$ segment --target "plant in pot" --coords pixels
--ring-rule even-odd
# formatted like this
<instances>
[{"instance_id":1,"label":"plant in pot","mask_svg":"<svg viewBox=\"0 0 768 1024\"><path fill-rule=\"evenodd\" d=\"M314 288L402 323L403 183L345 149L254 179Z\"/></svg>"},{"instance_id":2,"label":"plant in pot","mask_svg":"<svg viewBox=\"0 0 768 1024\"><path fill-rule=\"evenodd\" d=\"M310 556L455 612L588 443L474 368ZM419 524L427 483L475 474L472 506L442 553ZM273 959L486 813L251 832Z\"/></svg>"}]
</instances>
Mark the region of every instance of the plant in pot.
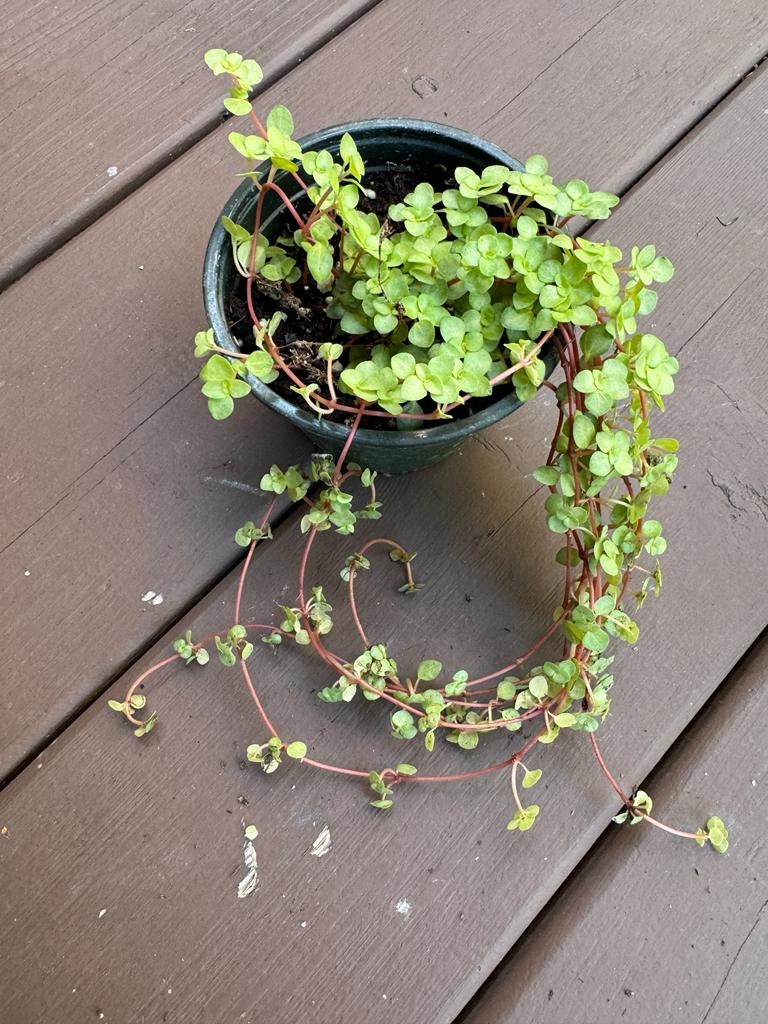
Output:
<instances>
[{"instance_id":1,"label":"plant in pot","mask_svg":"<svg viewBox=\"0 0 768 1024\"><path fill-rule=\"evenodd\" d=\"M522 792L539 781L534 752L566 730L585 733L599 764L625 807L616 821L646 822L724 852L728 831L716 816L694 832L674 829L652 817L648 794L623 791L607 767L594 734L610 709L612 639L635 644L639 630L627 607L662 586L658 559L666 547L660 522L648 514L651 499L666 492L677 461L677 443L651 429L652 408L663 409L678 367L658 337L638 330L637 320L657 305L652 284L669 280L673 266L650 245L622 250L567 232L570 220L606 218L619 199L576 180L555 184L541 155L520 163L487 143L452 129L400 120L329 129L297 143L290 112L279 104L262 120L252 108L251 92L261 79L259 64L223 50L210 50L205 59L214 73L231 76L227 110L250 119L251 133L230 132L229 141L248 161L243 183L228 202L206 253L204 281L210 328L195 337L204 391L212 416L223 419L250 392L297 423L322 449L307 468L271 466L260 484L273 499L259 522L240 527L235 540L248 550L240 575L232 625L209 638L179 637L172 654L138 678L115 708L144 736L157 720L137 716L146 699L137 689L152 672L176 659L205 665L213 648L224 665L239 667L267 734L246 755L270 774L287 756L313 768L368 781L379 809L390 808L395 788L405 783L438 783L509 771L515 808L507 828L527 832L537 817L539 805L523 803ZM404 672L387 646L369 635L361 619L354 587L378 549L403 566L405 595L418 591L409 550L390 538L374 537L356 546L340 569L360 649L337 652L329 642L334 613L321 584L310 578L310 554L324 530L351 536L362 520L380 518L375 471L400 472L441 459L466 437L531 399L542 385L555 394L557 415L548 452L533 476L545 489L546 525L562 540L556 558L563 571L562 597L550 624L536 643L494 672L475 675L463 667L449 672L431 655ZM386 708L385 727L395 739L420 743L429 755L439 735L468 752L495 736L520 732L523 741L491 764L436 776L407 762L351 768L322 761L305 739L284 741L270 718L250 670L256 639L272 647L292 641L311 650L329 670L329 683L317 696L330 704L362 699ZM303 537L294 604L283 606L279 623L242 623L243 589L256 545L270 536L269 521L278 494L305 506L299 525ZM560 651L537 664L535 656L560 636ZM561 382L548 380L557 365Z\"/></svg>"}]
</instances>

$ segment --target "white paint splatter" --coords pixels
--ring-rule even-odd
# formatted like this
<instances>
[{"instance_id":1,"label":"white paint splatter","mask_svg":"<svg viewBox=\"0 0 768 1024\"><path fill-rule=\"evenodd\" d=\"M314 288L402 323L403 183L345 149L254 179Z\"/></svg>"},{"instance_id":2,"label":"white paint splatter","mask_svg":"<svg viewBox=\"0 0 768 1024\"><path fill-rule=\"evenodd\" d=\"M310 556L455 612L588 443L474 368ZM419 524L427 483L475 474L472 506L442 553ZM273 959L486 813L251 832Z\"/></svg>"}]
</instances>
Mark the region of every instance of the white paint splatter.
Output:
<instances>
[{"instance_id":1,"label":"white paint splatter","mask_svg":"<svg viewBox=\"0 0 768 1024\"><path fill-rule=\"evenodd\" d=\"M106 914L107 910L108 909L105 908L101 909L98 915L99 920L100 919Z\"/></svg>"},{"instance_id":2,"label":"white paint splatter","mask_svg":"<svg viewBox=\"0 0 768 1024\"><path fill-rule=\"evenodd\" d=\"M326 824L314 841L311 851L311 856L321 857L325 855L330 851L331 845L331 837L329 828Z\"/></svg>"},{"instance_id":3,"label":"white paint splatter","mask_svg":"<svg viewBox=\"0 0 768 1024\"><path fill-rule=\"evenodd\" d=\"M300 928L306 928L307 926L307 922L305 921L300 922Z\"/></svg>"},{"instance_id":4,"label":"white paint splatter","mask_svg":"<svg viewBox=\"0 0 768 1024\"><path fill-rule=\"evenodd\" d=\"M118 169L116 165L112 165L107 168L106 172L107 176L111 178L115 177L118 173Z\"/></svg>"},{"instance_id":5,"label":"white paint splatter","mask_svg":"<svg viewBox=\"0 0 768 1024\"><path fill-rule=\"evenodd\" d=\"M25 577L29 577L31 575L30 570L29 571L28 569L24 571L24 575Z\"/></svg>"},{"instance_id":6,"label":"white paint splatter","mask_svg":"<svg viewBox=\"0 0 768 1024\"><path fill-rule=\"evenodd\" d=\"M395 910L396 912L406 916L409 915L412 908L410 902L406 899L402 897L395 906Z\"/></svg>"},{"instance_id":7,"label":"white paint splatter","mask_svg":"<svg viewBox=\"0 0 768 1024\"><path fill-rule=\"evenodd\" d=\"M162 604L164 599L162 594L149 590L141 598L142 602L151 604L155 606Z\"/></svg>"},{"instance_id":8,"label":"white paint splatter","mask_svg":"<svg viewBox=\"0 0 768 1024\"><path fill-rule=\"evenodd\" d=\"M258 883L258 872L257 857L253 841L249 838L245 839L243 857L245 866L247 870L245 875L239 884L237 894L239 898L244 898L251 894L256 888ZM247 835L248 831L243 820L241 823Z\"/></svg>"},{"instance_id":9,"label":"white paint splatter","mask_svg":"<svg viewBox=\"0 0 768 1024\"><path fill-rule=\"evenodd\" d=\"M207 476L203 478L203 482L209 482L214 483L247 493L257 495L263 494L259 488L238 480L220 477Z\"/></svg>"}]
</instances>

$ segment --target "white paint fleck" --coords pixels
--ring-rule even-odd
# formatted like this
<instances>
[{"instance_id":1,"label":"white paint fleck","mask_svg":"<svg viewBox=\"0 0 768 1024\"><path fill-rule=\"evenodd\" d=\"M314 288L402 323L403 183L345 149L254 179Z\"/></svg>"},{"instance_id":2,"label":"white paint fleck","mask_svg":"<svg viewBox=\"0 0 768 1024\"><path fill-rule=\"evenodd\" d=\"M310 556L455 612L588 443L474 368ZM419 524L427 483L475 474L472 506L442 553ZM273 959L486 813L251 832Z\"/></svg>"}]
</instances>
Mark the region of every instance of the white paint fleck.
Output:
<instances>
[{"instance_id":1,"label":"white paint fleck","mask_svg":"<svg viewBox=\"0 0 768 1024\"><path fill-rule=\"evenodd\" d=\"M107 910L108 909L104 908L99 911L98 918L100 919L106 914Z\"/></svg>"},{"instance_id":2,"label":"white paint fleck","mask_svg":"<svg viewBox=\"0 0 768 1024\"><path fill-rule=\"evenodd\" d=\"M151 604L155 606L162 604L164 599L162 594L149 590L141 598L142 602Z\"/></svg>"},{"instance_id":3,"label":"white paint fleck","mask_svg":"<svg viewBox=\"0 0 768 1024\"><path fill-rule=\"evenodd\" d=\"M170 986L167 990L167 994L170 995L172 994L172 989Z\"/></svg>"},{"instance_id":4,"label":"white paint fleck","mask_svg":"<svg viewBox=\"0 0 768 1024\"><path fill-rule=\"evenodd\" d=\"M203 482L207 482L214 483L240 491L251 494L258 495L262 494L261 490L257 487L251 485L239 480L222 477L207 476L203 478Z\"/></svg>"},{"instance_id":5,"label":"white paint fleck","mask_svg":"<svg viewBox=\"0 0 768 1024\"><path fill-rule=\"evenodd\" d=\"M756 787L757 784L755 779L754 778L751 782L752 787Z\"/></svg>"},{"instance_id":6,"label":"white paint fleck","mask_svg":"<svg viewBox=\"0 0 768 1024\"><path fill-rule=\"evenodd\" d=\"M321 857L325 855L330 851L331 845L331 837L328 825L325 825L314 841L311 851L311 856Z\"/></svg>"},{"instance_id":7,"label":"white paint fleck","mask_svg":"<svg viewBox=\"0 0 768 1024\"><path fill-rule=\"evenodd\" d=\"M148 602L152 600L156 596L154 591L150 590L143 594L141 598L142 602Z\"/></svg>"},{"instance_id":8,"label":"white paint fleck","mask_svg":"<svg viewBox=\"0 0 768 1024\"><path fill-rule=\"evenodd\" d=\"M138 269L143 271L144 269L144 265L140 265L139 264Z\"/></svg>"},{"instance_id":9,"label":"white paint fleck","mask_svg":"<svg viewBox=\"0 0 768 1024\"><path fill-rule=\"evenodd\" d=\"M410 902L406 899L402 897L395 906L395 911L398 913L406 916L409 915L412 908Z\"/></svg>"},{"instance_id":10,"label":"white paint fleck","mask_svg":"<svg viewBox=\"0 0 768 1024\"><path fill-rule=\"evenodd\" d=\"M247 870L245 875L239 884L237 894L239 898L244 898L251 894L256 888L258 883L258 869L257 858L255 848L253 842L247 838L244 844L243 855L244 863ZM244 821L241 823L245 829Z\"/></svg>"},{"instance_id":11,"label":"white paint fleck","mask_svg":"<svg viewBox=\"0 0 768 1024\"><path fill-rule=\"evenodd\" d=\"M28 569L24 571L24 575L25 577L29 577L31 575L30 570L29 571Z\"/></svg>"},{"instance_id":12,"label":"white paint fleck","mask_svg":"<svg viewBox=\"0 0 768 1024\"><path fill-rule=\"evenodd\" d=\"M300 928L306 928L307 926L307 922L305 921L300 922Z\"/></svg>"},{"instance_id":13,"label":"white paint fleck","mask_svg":"<svg viewBox=\"0 0 768 1024\"><path fill-rule=\"evenodd\" d=\"M107 168L106 172L107 176L111 178L115 177L118 173L118 169L116 165L112 165Z\"/></svg>"}]
</instances>

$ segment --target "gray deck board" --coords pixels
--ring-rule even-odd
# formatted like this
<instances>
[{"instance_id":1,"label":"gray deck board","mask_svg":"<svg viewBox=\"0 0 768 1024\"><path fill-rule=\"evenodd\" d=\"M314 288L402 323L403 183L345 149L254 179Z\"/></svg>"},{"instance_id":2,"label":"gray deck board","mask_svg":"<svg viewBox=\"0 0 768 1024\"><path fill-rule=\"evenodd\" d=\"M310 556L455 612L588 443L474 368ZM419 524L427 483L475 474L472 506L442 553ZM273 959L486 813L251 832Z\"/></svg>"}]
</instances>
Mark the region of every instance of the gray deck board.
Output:
<instances>
[{"instance_id":1,"label":"gray deck board","mask_svg":"<svg viewBox=\"0 0 768 1024\"><path fill-rule=\"evenodd\" d=\"M506 834L506 780L403 791L389 819L373 815L358 787L295 768L267 778L240 766L243 748L260 734L237 675L173 671L149 695L162 713L161 723L143 747L95 704L5 790L0 813L11 834L3 845L11 953L0 980L12 993L8 1004L22 1023L93 1010L134 1023L155 1016L185 1022L309 1017L338 1024L412 1019L450 1022L597 839L617 805L578 736L542 753L542 819L528 837ZM684 457L676 486L659 508L670 542L664 596L644 609L639 650L620 652L614 712L602 745L619 778L629 786L647 775L766 624L765 578L765 369L761 363L766 292L754 282L765 259L763 145L768 75L763 71L739 89L641 183L612 221L611 240L653 239L681 268L662 296L656 328L684 360L663 430L680 436ZM533 635L557 580L531 481L499 467L534 463L552 411L541 397L451 463L407 480L385 482L382 495L390 513L404 497L390 530L421 552L419 572L432 586L406 607L385 578L366 599L367 614L407 663L422 653L421 636L446 633L446 650L430 652L459 668L481 649L492 663ZM285 736L307 737L316 756L341 751L348 763L376 767L402 757L405 747L383 739L371 721L379 709L319 707L309 693L319 682L315 666L299 651L259 652L266 670L258 676ZM248 606L261 612L281 590L295 548L282 526L274 543L258 556ZM245 901L234 898L241 867L241 816L259 826L260 889ZM227 622L234 585L232 577L211 593L189 619L197 631ZM708 249L694 242L709 230L727 261L729 272L708 276ZM310 844L324 823L331 827L335 845L327 858L310 858ZM313 578L333 580L345 544L335 543L336 559L319 554ZM677 680L681 699L669 706L660 702L670 678ZM420 510L450 507L439 531ZM441 749L429 761L437 767L456 763L456 751ZM641 728L633 720L639 691L648 710ZM727 207L740 212L725 227L715 217ZM701 658L701 636L711 638L706 659Z\"/></svg>"}]
</instances>

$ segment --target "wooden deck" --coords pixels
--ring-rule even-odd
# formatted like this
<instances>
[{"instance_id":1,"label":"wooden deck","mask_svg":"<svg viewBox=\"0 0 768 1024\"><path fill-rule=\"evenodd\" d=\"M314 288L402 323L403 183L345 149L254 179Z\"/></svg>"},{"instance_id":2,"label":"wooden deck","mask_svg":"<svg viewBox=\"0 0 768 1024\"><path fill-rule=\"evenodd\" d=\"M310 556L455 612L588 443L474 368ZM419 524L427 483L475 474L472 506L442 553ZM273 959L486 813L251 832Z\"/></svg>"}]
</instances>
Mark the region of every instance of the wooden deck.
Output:
<instances>
[{"instance_id":1,"label":"wooden deck","mask_svg":"<svg viewBox=\"0 0 768 1024\"><path fill-rule=\"evenodd\" d=\"M481 5L404 0L267 0L259 6L169 2L32 5L0 0L4 218L0 227L0 311L6 339L0 364L0 577L3 667L0 725L0 894L4 911L0 991L1 1023L207 1024L307 1020L325 1024L677 1023L762 1024L768 1017L768 805L762 711L767 710L768 380L765 358L768 150L768 15L763 2L588 0L566 3L490 0ZM683 458L662 515L670 543L662 599L643 608L639 647L618 652L614 711L602 732L604 749L627 788L646 782L667 819L684 822L717 811L731 828L732 846L723 858L642 828L618 829L609 822L618 805L579 736L564 737L547 755L546 813L529 836L506 833L501 779L407 792L390 816L373 814L355 785L296 770L266 777L242 764L244 746L260 737L250 701L235 673L168 669L151 687L162 723L141 745L104 705L189 626L199 632L229 620L240 558L232 532L267 507L256 486L265 465L306 459L307 441L253 400L222 424L211 421L200 398L190 339L203 323L199 281L204 242L239 170L218 115L221 90L200 65L202 50L221 44L258 56L268 74L264 104L287 102L302 133L348 119L399 113L471 128L517 155L546 152L558 176L574 174L624 195L606 230L616 244L650 240L677 265L653 324L682 364L664 430L680 438ZM388 530L419 553L419 573L430 585L406 610L385 580L370 599L370 616L404 662L419 653L418 634L456 622L443 660L492 666L536 633L558 583L533 478L552 411L544 394L443 465L381 485ZM341 716L309 698L317 669L301 652L281 651L261 680L284 730L364 760L382 745L380 729L351 706ZM295 514L284 504L274 512L274 542L257 552L246 602L255 614L269 609L293 575ZM258 824L259 889L241 901L242 818ZM317 558L318 578L335 579L342 544L329 541ZM312 842L326 824L334 842L327 857L310 857ZM433 754L438 769L456 764L450 748ZM423 507L445 509L438 532ZM659 706L672 678L679 699Z\"/></svg>"}]
</instances>

